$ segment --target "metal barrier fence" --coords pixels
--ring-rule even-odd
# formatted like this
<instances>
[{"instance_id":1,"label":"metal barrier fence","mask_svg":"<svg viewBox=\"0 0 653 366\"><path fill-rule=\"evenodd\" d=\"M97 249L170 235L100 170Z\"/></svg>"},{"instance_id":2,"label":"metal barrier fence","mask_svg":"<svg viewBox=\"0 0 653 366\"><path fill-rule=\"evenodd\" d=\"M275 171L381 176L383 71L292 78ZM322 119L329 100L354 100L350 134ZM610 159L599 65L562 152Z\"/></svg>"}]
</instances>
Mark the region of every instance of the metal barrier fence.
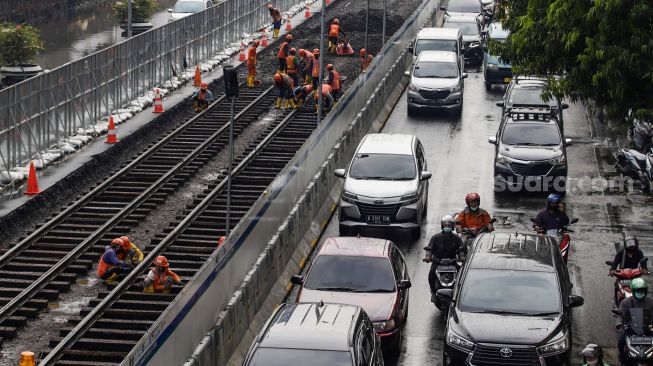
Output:
<instances>
[{"instance_id":1,"label":"metal barrier fence","mask_svg":"<svg viewBox=\"0 0 653 366\"><path fill-rule=\"evenodd\" d=\"M182 72L187 68L206 60L231 44L243 38L243 33L252 33L271 20L265 5L269 0L226 0L206 10L156 28L78 60L69 63L0 91L0 171L7 171L26 162L68 136L74 135L77 129L90 127L98 120ZM283 11L304 1L298 0L273 0L274 5Z\"/></svg>"}]
</instances>

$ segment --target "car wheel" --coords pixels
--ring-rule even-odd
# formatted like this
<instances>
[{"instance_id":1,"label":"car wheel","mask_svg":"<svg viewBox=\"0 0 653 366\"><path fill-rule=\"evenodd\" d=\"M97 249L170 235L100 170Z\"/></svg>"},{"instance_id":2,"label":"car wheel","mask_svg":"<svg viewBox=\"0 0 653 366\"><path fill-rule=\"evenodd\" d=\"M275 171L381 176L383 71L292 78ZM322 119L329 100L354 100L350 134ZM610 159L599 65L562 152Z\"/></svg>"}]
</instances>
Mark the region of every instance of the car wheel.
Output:
<instances>
[{"instance_id":1,"label":"car wheel","mask_svg":"<svg viewBox=\"0 0 653 366\"><path fill-rule=\"evenodd\" d=\"M418 241L421 237L421 227L419 227L417 228L412 230L410 234L410 238L411 242L413 242Z\"/></svg>"},{"instance_id":2,"label":"car wheel","mask_svg":"<svg viewBox=\"0 0 653 366\"><path fill-rule=\"evenodd\" d=\"M412 107L409 105L407 108L407 115L410 116L414 116L416 114L416 110Z\"/></svg>"},{"instance_id":3,"label":"car wheel","mask_svg":"<svg viewBox=\"0 0 653 366\"><path fill-rule=\"evenodd\" d=\"M344 227L340 227L339 230L339 236L349 236L350 234L350 230Z\"/></svg>"},{"instance_id":4,"label":"car wheel","mask_svg":"<svg viewBox=\"0 0 653 366\"><path fill-rule=\"evenodd\" d=\"M490 91L492 87L492 84L486 81L485 82L485 89L488 91Z\"/></svg>"},{"instance_id":5,"label":"car wheel","mask_svg":"<svg viewBox=\"0 0 653 366\"><path fill-rule=\"evenodd\" d=\"M395 338L389 348L389 354L394 356L399 355L401 351L402 335L402 329L400 328L395 335Z\"/></svg>"}]
</instances>

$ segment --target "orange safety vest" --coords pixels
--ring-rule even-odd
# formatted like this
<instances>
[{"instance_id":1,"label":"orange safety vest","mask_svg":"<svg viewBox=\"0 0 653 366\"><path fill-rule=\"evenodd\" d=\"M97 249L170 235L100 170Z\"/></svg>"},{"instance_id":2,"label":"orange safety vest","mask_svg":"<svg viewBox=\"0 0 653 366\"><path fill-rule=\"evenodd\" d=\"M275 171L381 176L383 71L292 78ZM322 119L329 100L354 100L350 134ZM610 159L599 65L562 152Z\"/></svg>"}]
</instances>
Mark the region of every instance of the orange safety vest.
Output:
<instances>
[{"instance_id":1,"label":"orange safety vest","mask_svg":"<svg viewBox=\"0 0 653 366\"><path fill-rule=\"evenodd\" d=\"M311 74L312 78L319 78L320 72L319 64L319 60L314 57L313 57L312 61L313 63L312 72Z\"/></svg>"},{"instance_id":2,"label":"orange safety vest","mask_svg":"<svg viewBox=\"0 0 653 366\"><path fill-rule=\"evenodd\" d=\"M170 276L176 284L180 282L180 278L178 275L168 268L162 273L160 273L153 268L151 268L154 273L154 278L153 287L155 291L159 291L167 289L164 284Z\"/></svg>"},{"instance_id":3,"label":"orange safety vest","mask_svg":"<svg viewBox=\"0 0 653 366\"><path fill-rule=\"evenodd\" d=\"M277 58L280 59L286 59L287 55L288 57L289 44L287 41L285 42L283 42L278 53Z\"/></svg>"},{"instance_id":4,"label":"orange safety vest","mask_svg":"<svg viewBox=\"0 0 653 366\"><path fill-rule=\"evenodd\" d=\"M361 57L361 66L363 70L366 70L372 62L373 58L374 57L369 54L367 54L363 57Z\"/></svg>"},{"instance_id":5,"label":"orange safety vest","mask_svg":"<svg viewBox=\"0 0 653 366\"><path fill-rule=\"evenodd\" d=\"M314 59L314 55L310 52L306 51L305 53L304 60L306 65L303 71L306 72L312 67L312 63Z\"/></svg>"},{"instance_id":6,"label":"orange safety vest","mask_svg":"<svg viewBox=\"0 0 653 366\"><path fill-rule=\"evenodd\" d=\"M207 91L200 90L198 94L198 99L201 101L205 101L208 93Z\"/></svg>"},{"instance_id":7,"label":"orange safety vest","mask_svg":"<svg viewBox=\"0 0 653 366\"><path fill-rule=\"evenodd\" d=\"M480 229L490 224L491 218L488 212L480 208L474 214L469 208L465 208L463 211L458 214L457 219L458 223L464 228L476 229Z\"/></svg>"},{"instance_id":8,"label":"orange safety vest","mask_svg":"<svg viewBox=\"0 0 653 366\"><path fill-rule=\"evenodd\" d=\"M329 79L329 84L334 91L339 91L340 89L340 76L339 72L334 69L331 73L331 74L333 77Z\"/></svg>"},{"instance_id":9,"label":"orange safety vest","mask_svg":"<svg viewBox=\"0 0 653 366\"><path fill-rule=\"evenodd\" d=\"M295 74L297 73L296 66L297 62L296 60L296 56L290 55L286 57L287 70L287 74Z\"/></svg>"},{"instance_id":10,"label":"orange safety vest","mask_svg":"<svg viewBox=\"0 0 653 366\"><path fill-rule=\"evenodd\" d=\"M330 27L328 37L338 37L339 31L339 25L337 24L331 24Z\"/></svg>"},{"instance_id":11,"label":"orange safety vest","mask_svg":"<svg viewBox=\"0 0 653 366\"><path fill-rule=\"evenodd\" d=\"M327 84L323 84L322 87L322 94L323 98L326 94L331 94L332 88ZM313 94L316 101L317 100L319 96L317 92Z\"/></svg>"},{"instance_id":12,"label":"orange safety vest","mask_svg":"<svg viewBox=\"0 0 653 366\"><path fill-rule=\"evenodd\" d=\"M256 64L256 48L252 46L248 49L247 61L247 65L250 66L255 66Z\"/></svg>"}]
</instances>

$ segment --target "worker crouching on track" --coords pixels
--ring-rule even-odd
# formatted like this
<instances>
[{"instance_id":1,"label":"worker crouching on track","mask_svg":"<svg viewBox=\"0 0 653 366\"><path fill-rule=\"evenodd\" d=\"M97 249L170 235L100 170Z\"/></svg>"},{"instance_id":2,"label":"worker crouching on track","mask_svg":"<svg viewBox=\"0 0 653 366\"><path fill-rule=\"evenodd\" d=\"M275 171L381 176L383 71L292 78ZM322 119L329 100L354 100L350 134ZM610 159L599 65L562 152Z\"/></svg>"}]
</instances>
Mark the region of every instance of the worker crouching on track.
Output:
<instances>
[{"instance_id":1,"label":"worker crouching on track","mask_svg":"<svg viewBox=\"0 0 653 366\"><path fill-rule=\"evenodd\" d=\"M334 103L334 99L332 93L331 87L327 84L322 84L322 108L328 111L333 107ZM316 114L319 107L318 101L319 95L317 90L315 90L314 95L315 104L316 110Z\"/></svg>"},{"instance_id":2,"label":"worker crouching on track","mask_svg":"<svg viewBox=\"0 0 653 366\"><path fill-rule=\"evenodd\" d=\"M198 113L207 108L209 104L210 104L214 101L214 97L212 93L208 89L208 83L202 82L199 89L193 96L193 104L194 110Z\"/></svg>"},{"instance_id":3,"label":"worker crouching on track","mask_svg":"<svg viewBox=\"0 0 653 366\"><path fill-rule=\"evenodd\" d=\"M303 106L306 101L307 103L310 99L308 97L312 95L313 89L312 85L308 84L310 85L298 86L293 90L293 97L294 97L297 108Z\"/></svg>"},{"instance_id":4,"label":"worker crouching on track","mask_svg":"<svg viewBox=\"0 0 653 366\"><path fill-rule=\"evenodd\" d=\"M105 251L102 255L100 259L96 274L108 284L114 284L120 275L125 274L131 271L133 267L130 261L126 260L121 260L120 257L126 258L130 248L129 242L126 243L118 237L111 242L109 246L105 247Z\"/></svg>"},{"instance_id":5,"label":"worker crouching on track","mask_svg":"<svg viewBox=\"0 0 653 366\"><path fill-rule=\"evenodd\" d=\"M361 72L365 72L371 63L373 59L373 56L368 53L367 52L365 48L361 48L360 53L359 51L360 56L361 68Z\"/></svg>"},{"instance_id":6,"label":"worker crouching on track","mask_svg":"<svg viewBox=\"0 0 653 366\"><path fill-rule=\"evenodd\" d=\"M341 88L340 81L341 83L339 72L335 68L333 64L328 64L327 67L328 74L327 79L327 83L331 88L331 92L334 99L338 100L340 96Z\"/></svg>"},{"instance_id":7,"label":"worker crouching on track","mask_svg":"<svg viewBox=\"0 0 653 366\"><path fill-rule=\"evenodd\" d=\"M139 263L143 261L144 255L142 251L133 243L130 240L127 236L121 236L119 239L123 241L124 246L122 251L118 254L118 259L125 261L131 262L132 266L136 266Z\"/></svg>"},{"instance_id":8,"label":"worker crouching on track","mask_svg":"<svg viewBox=\"0 0 653 366\"><path fill-rule=\"evenodd\" d=\"M258 40L253 42L253 44L249 47L247 55L247 67L248 71L247 80L247 87L252 88L260 84L260 80L256 80L257 73L256 70L256 66L257 62L256 57L256 51L260 44Z\"/></svg>"},{"instance_id":9,"label":"worker crouching on track","mask_svg":"<svg viewBox=\"0 0 653 366\"><path fill-rule=\"evenodd\" d=\"M294 85L292 79L288 75L281 73L276 73L274 76L274 81L275 87L278 91L278 97L276 103L276 108L278 109L282 107L285 109L288 107L289 102L293 108L298 108L294 101L292 97Z\"/></svg>"},{"instance_id":10,"label":"worker crouching on track","mask_svg":"<svg viewBox=\"0 0 653 366\"><path fill-rule=\"evenodd\" d=\"M173 285L175 284L180 285L181 281L180 277L169 268L169 264L167 258L164 256L158 256L154 261L152 267L144 280L144 293L170 293Z\"/></svg>"},{"instance_id":11,"label":"worker crouching on track","mask_svg":"<svg viewBox=\"0 0 653 366\"><path fill-rule=\"evenodd\" d=\"M290 48L289 55L286 59L286 71L287 75L291 77L295 86L299 86L298 69L298 59L296 55L296 48Z\"/></svg>"},{"instance_id":12,"label":"worker crouching on track","mask_svg":"<svg viewBox=\"0 0 653 366\"><path fill-rule=\"evenodd\" d=\"M337 54L338 40L339 34L342 34L344 37L344 32L341 31L339 23L339 19L335 18L329 28L328 38L329 44L328 43L329 51L334 54Z\"/></svg>"},{"instance_id":13,"label":"worker crouching on track","mask_svg":"<svg viewBox=\"0 0 653 366\"><path fill-rule=\"evenodd\" d=\"M277 72L284 73L286 72L287 58L289 55L290 48L290 44L293 38L291 34L287 34L285 37L285 40L281 45L277 55L279 66L279 68Z\"/></svg>"},{"instance_id":14,"label":"worker crouching on track","mask_svg":"<svg viewBox=\"0 0 653 366\"><path fill-rule=\"evenodd\" d=\"M268 3L267 6L268 9L273 21L273 39L277 39L279 36L282 20L282 16L279 10L273 7L272 3Z\"/></svg>"}]
</instances>

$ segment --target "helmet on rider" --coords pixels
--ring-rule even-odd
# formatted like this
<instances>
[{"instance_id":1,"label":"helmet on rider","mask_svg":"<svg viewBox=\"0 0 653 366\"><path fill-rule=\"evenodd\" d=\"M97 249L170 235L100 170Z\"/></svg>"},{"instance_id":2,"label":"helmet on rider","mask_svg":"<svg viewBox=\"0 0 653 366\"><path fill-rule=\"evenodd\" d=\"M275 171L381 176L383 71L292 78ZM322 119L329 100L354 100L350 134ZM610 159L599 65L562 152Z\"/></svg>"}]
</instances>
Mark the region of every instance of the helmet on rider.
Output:
<instances>
[{"instance_id":1,"label":"helmet on rider","mask_svg":"<svg viewBox=\"0 0 653 366\"><path fill-rule=\"evenodd\" d=\"M208 84L204 82L203 81L200 85L200 89L203 90L207 90L208 86Z\"/></svg>"},{"instance_id":2,"label":"helmet on rider","mask_svg":"<svg viewBox=\"0 0 653 366\"><path fill-rule=\"evenodd\" d=\"M630 288L632 292L634 297L638 300L643 300L647 295L648 291L648 287L647 282L644 278L638 277L639 278L632 279L630 282Z\"/></svg>"},{"instance_id":3,"label":"helmet on rider","mask_svg":"<svg viewBox=\"0 0 653 366\"><path fill-rule=\"evenodd\" d=\"M598 365L603 366L603 353L602 349L599 345L595 344L587 344L581 352L581 356L583 357L583 361L588 365Z\"/></svg>"},{"instance_id":4,"label":"helmet on rider","mask_svg":"<svg viewBox=\"0 0 653 366\"><path fill-rule=\"evenodd\" d=\"M442 217L441 222L441 226L442 232L448 233L452 232L453 229L455 225L455 222L451 215L446 215Z\"/></svg>"},{"instance_id":5,"label":"helmet on rider","mask_svg":"<svg viewBox=\"0 0 653 366\"><path fill-rule=\"evenodd\" d=\"M123 240L119 238L114 238L111 243L111 247L115 249L118 249L118 247L123 247Z\"/></svg>"},{"instance_id":6,"label":"helmet on rider","mask_svg":"<svg viewBox=\"0 0 653 366\"><path fill-rule=\"evenodd\" d=\"M549 194L547 197L547 209L552 210L558 210L559 208L559 204L560 204L562 200L559 194Z\"/></svg>"},{"instance_id":7,"label":"helmet on rider","mask_svg":"<svg viewBox=\"0 0 653 366\"><path fill-rule=\"evenodd\" d=\"M634 255L637 252L639 244L638 238L634 237L626 237L624 240L624 245L626 253L630 256Z\"/></svg>"},{"instance_id":8,"label":"helmet on rider","mask_svg":"<svg viewBox=\"0 0 653 366\"><path fill-rule=\"evenodd\" d=\"M467 205L471 211L477 211L480 205L480 197L478 193L473 192L466 195L465 200L465 201Z\"/></svg>"}]
</instances>

